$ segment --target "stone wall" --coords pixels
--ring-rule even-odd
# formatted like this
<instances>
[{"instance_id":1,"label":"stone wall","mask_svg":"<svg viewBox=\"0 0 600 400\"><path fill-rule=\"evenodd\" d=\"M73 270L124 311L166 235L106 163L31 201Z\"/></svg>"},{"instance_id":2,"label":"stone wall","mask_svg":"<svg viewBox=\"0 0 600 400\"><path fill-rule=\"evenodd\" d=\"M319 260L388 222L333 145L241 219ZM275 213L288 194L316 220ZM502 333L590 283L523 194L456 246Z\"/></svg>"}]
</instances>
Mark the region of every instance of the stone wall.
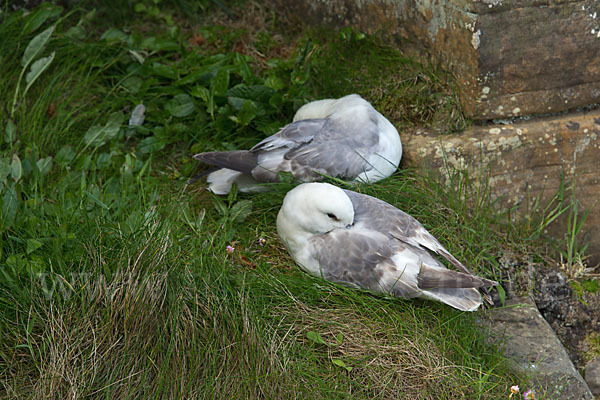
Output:
<instances>
[{"instance_id":1,"label":"stone wall","mask_svg":"<svg viewBox=\"0 0 600 400\"><path fill-rule=\"evenodd\" d=\"M588 252L592 266L600 263L600 110L583 112L555 117L549 117L507 125L475 126L457 135L433 135L426 132L402 136L404 150L403 165L425 165L444 171L445 162L457 168L471 168L474 172L482 169L490 176L490 185L495 195L500 197L499 205L506 207L518 207L520 215L528 213L530 204L539 197L543 206L558 191L563 172L567 183L576 181L576 196L581 206L580 211L590 210L580 238L582 244L589 243ZM566 231L566 215L550 227L550 232L561 238Z\"/></svg>"},{"instance_id":2,"label":"stone wall","mask_svg":"<svg viewBox=\"0 0 600 400\"><path fill-rule=\"evenodd\" d=\"M384 34L392 38L406 39L444 63L456 76L464 109L471 118L481 120L543 114L567 110L582 106L600 103L600 2L596 0L299 0L292 2L279 0L280 6L289 14L316 24L355 27L363 32Z\"/></svg>"}]
</instances>

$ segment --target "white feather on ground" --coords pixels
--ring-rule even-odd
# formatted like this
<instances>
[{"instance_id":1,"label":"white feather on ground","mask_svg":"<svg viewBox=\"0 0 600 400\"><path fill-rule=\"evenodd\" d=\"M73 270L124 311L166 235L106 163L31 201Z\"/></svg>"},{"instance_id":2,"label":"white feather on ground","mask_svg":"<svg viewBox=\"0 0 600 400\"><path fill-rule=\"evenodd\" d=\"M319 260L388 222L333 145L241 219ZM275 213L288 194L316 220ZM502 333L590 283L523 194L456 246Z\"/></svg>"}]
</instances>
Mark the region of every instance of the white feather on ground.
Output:
<instances>
[{"instance_id":1,"label":"white feather on ground","mask_svg":"<svg viewBox=\"0 0 600 400\"><path fill-rule=\"evenodd\" d=\"M338 283L404 298L423 298L437 300L463 311L474 311L482 304L480 290L498 283L474 275L445 249L416 219L382 200L324 183L305 183L287 193L277 219L278 232L292 257L302 268L311 274ZM435 256L442 256L462 272L448 270Z\"/></svg>"},{"instance_id":2,"label":"white feather on ground","mask_svg":"<svg viewBox=\"0 0 600 400\"><path fill-rule=\"evenodd\" d=\"M193 155L196 160L221 168L208 175L209 190L216 194L227 194L235 181L240 191L249 192L264 190L262 183L278 181L278 172L289 172L299 181L308 182L322 179L322 174L350 181L375 182L391 175L398 167L402 154L402 145L397 131L392 124L359 95L354 94L337 99L320 100L306 104L298 110L292 123L285 126L277 133L263 140L249 150L210 152Z\"/></svg>"}]
</instances>

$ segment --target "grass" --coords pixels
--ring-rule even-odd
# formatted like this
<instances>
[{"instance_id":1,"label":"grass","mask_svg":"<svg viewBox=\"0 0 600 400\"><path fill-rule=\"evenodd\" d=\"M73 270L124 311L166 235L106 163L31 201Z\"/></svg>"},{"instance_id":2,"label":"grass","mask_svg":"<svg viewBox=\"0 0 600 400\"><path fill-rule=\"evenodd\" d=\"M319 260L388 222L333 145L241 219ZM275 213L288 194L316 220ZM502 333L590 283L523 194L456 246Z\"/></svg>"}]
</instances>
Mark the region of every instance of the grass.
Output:
<instances>
[{"instance_id":1,"label":"grass","mask_svg":"<svg viewBox=\"0 0 600 400\"><path fill-rule=\"evenodd\" d=\"M2 398L327 398L496 399L506 397L509 387L521 378L510 370L499 351L479 328L476 315L461 313L434 302L388 299L341 287L301 273L287 254L274 231L276 214L290 183L277 184L268 195L211 197L202 184L185 185L198 168L189 155L202 150L248 147L290 120L294 110L309 99L358 91L375 102L384 112L407 105L391 117L398 126L421 123L430 127L447 120L456 128L465 124L450 86L432 66L421 66L372 38L352 32L329 34L308 31L298 39L282 36L275 16L252 2L251 12L269 14L270 27L219 26L213 18L223 11L223 2L200 2L210 23L186 20L176 11L182 2L161 3L155 12L150 1L136 14L129 5L113 4L115 20L108 19L105 7L93 12L89 2L69 11L45 4L30 13L0 13L0 42L1 104L12 104L25 48L41 32L56 23L56 28L33 62L55 52L55 57L24 96L20 91L14 114L8 106L0 110L3 140L0 146L0 377ZM358 185L355 189L381 198L414 215L459 258L484 276L501 277L496 259L503 248L522 250L514 233L503 232L503 216L496 213L488 189L467 173L456 171L451 175L456 189L450 189L434 176L406 169L375 186ZM391 92L373 78L398 60L405 67ZM135 106L144 103L147 118L142 126L127 126L127 118ZM378 61L358 72L349 56L358 50L372 49L364 58ZM344 74L337 74L331 57L346 58Z\"/></svg>"},{"instance_id":2,"label":"grass","mask_svg":"<svg viewBox=\"0 0 600 400\"><path fill-rule=\"evenodd\" d=\"M375 107L395 122L400 131L418 126L442 133L458 132L466 128L470 123L463 115L456 88L450 74L442 70L439 65L431 64L425 65L405 56L390 42L345 28L333 37L330 31L314 30L311 34L312 42L309 42L319 54L312 65L315 71L315 86L318 92L334 97L342 97L349 87L371 101Z\"/></svg>"}]
</instances>

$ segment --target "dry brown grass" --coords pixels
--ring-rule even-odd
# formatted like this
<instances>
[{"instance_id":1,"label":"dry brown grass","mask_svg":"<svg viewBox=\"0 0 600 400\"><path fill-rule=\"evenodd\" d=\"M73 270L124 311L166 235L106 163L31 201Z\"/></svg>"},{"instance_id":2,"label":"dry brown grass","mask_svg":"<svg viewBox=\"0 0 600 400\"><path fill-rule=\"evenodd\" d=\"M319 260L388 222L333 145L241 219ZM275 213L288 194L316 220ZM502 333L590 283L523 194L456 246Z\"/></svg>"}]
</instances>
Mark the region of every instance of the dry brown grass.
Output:
<instances>
[{"instance_id":1,"label":"dry brown grass","mask_svg":"<svg viewBox=\"0 0 600 400\"><path fill-rule=\"evenodd\" d=\"M454 381L453 376L460 375L462 367L452 363L426 334L417 330L408 332L401 327L368 315L362 314L352 307L343 308L315 307L296 300L293 307L284 308L278 307L273 310L274 317L286 316L284 324L286 335L292 336L294 341L316 346L320 349L325 369L329 368L329 374L323 376L322 379L339 379L339 369L330 361L340 359L353 369L346 374L351 381L347 395L361 398L396 399L435 399L447 397L460 398L470 391L462 382ZM307 337L307 333L312 331L318 332L328 345L313 344ZM308 386L315 385L314 381L306 380L303 385ZM340 344L336 338L340 333L343 339Z\"/></svg>"}]
</instances>

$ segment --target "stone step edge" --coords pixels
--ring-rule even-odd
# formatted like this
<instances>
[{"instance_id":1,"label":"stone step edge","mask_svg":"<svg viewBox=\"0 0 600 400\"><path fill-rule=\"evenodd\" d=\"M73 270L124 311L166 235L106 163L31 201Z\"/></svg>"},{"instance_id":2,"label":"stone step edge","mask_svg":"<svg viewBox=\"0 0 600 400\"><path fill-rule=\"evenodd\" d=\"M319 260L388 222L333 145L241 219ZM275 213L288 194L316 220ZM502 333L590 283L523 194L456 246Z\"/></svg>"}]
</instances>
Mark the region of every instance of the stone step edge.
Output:
<instances>
[{"instance_id":1,"label":"stone step edge","mask_svg":"<svg viewBox=\"0 0 600 400\"><path fill-rule=\"evenodd\" d=\"M517 369L526 374L530 378L533 390L549 399L582 400L595 399L586 382L571 361L566 350L553 330L541 314L532 298L528 296L510 298L503 307L487 309L484 313L484 324L490 330L491 338L497 343L501 343L505 356L514 362ZM527 389L521 386L522 391Z\"/></svg>"}]
</instances>

